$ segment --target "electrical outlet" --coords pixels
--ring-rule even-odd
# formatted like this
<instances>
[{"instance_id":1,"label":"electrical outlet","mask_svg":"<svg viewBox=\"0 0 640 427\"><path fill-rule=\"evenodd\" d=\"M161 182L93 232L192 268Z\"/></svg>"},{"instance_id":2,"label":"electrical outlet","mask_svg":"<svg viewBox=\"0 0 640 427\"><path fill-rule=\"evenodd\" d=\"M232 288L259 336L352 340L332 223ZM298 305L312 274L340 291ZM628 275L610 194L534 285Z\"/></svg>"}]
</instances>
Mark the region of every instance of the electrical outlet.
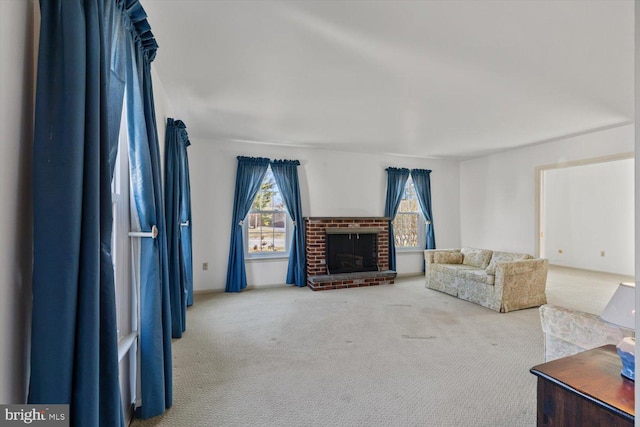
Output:
<instances>
[{"instance_id":1,"label":"electrical outlet","mask_svg":"<svg viewBox=\"0 0 640 427\"><path fill-rule=\"evenodd\" d=\"M605 257L605 251L601 251L600 254L601 257Z\"/></svg>"},{"instance_id":2,"label":"electrical outlet","mask_svg":"<svg viewBox=\"0 0 640 427\"><path fill-rule=\"evenodd\" d=\"M208 262L204 262L202 265L202 270L208 270Z\"/></svg>"}]
</instances>

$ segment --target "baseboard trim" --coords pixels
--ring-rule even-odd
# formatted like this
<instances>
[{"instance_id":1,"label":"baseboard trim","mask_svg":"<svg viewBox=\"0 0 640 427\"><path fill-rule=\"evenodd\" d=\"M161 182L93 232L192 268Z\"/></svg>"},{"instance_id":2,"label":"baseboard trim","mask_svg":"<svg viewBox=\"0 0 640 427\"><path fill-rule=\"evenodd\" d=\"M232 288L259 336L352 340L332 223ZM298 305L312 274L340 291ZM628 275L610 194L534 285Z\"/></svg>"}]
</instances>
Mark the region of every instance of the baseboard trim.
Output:
<instances>
[{"instance_id":1,"label":"baseboard trim","mask_svg":"<svg viewBox=\"0 0 640 427\"><path fill-rule=\"evenodd\" d=\"M212 293L215 293L224 292L224 289L208 289L204 290L194 290L193 293L194 296L199 295L204 295Z\"/></svg>"},{"instance_id":2,"label":"baseboard trim","mask_svg":"<svg viewBox=\"0 0 640 427\"><path fill-rule=\"evenodd\" d=\"M280 284L269 284L263 285L258 286L254 285L247 285L246 290L267 289L274 288L291 287L295 287L294 285ZM204 290L194 290L193 292L194 296L200 296L209 294L214 293L218 293L225 292L225 289L208 289Z\"/></svg>"},{"instance_id":3,"label":"baseboard trim","mask_svg":"<svg viewBox=\"0 0 640 427\"><path fill-rule=\"evenodd\" d=\"M269 289L277 288L294 287L298 287L294 285L282 284L268 284L259 286L255 285L247 285L246 290ZM224 289L209 289L205 290L194 290L193 292L194 296L204 296L208 294L224 292ZM396 279L411 278L420 277L424 277L425 272L416 272L412 273L397 274Z\"/></svg>"}]
</instances>

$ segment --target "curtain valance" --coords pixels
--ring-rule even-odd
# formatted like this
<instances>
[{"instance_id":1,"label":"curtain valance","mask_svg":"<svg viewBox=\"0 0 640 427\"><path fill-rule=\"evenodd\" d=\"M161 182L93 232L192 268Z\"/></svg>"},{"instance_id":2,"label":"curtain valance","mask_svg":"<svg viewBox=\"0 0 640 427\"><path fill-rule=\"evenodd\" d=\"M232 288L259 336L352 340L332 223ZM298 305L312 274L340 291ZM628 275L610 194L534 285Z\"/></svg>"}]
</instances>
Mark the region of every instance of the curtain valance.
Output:
<instances>
[{"instance_id":1,"label":"curtain valance","mask_svg":"<svg viewBox=\"0 0 640 427\"><path fill-rule=\"evenodd\" d=\"M147 62L151 63L155 58L158 47L155 37L151 31L151 27L147 19L147 15L139 0L117 0L117 5L123 12L126 28L130 31L139 50L144 53L144 57Z\"/></svg>"},{"instance_id":2,"label":"curtain valance","mask_svg":"<svg viewBox=\"0 0 640 427\"><path fill-rule=\"evenodd\" d=\"M274 160L270 162L272 165L276 164L283 164L283 165L287 164L297 166L301 165L299 164L301 163L297 160Z\"/></svg>"}]
</instances>

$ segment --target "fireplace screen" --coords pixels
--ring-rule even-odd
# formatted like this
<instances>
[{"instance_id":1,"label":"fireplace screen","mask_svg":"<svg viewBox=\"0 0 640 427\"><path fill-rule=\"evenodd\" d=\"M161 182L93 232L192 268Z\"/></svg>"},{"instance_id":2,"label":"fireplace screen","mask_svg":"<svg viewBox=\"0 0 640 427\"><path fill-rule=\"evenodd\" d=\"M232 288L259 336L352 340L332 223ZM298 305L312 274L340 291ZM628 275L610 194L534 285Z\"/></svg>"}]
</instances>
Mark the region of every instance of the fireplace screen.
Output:
<instances>
[{"instance_id":1,"label":"fireplace screen","mask_svg":"<svg viewBox=\"0 0 640 427\"><path fill-rule=\"evenodd\" d=\"M327 233L326 238L326 244L327 268L329 274L371 271L378 271L378 233L345 233L333 234Z\"/></svg>"}]
</instances>

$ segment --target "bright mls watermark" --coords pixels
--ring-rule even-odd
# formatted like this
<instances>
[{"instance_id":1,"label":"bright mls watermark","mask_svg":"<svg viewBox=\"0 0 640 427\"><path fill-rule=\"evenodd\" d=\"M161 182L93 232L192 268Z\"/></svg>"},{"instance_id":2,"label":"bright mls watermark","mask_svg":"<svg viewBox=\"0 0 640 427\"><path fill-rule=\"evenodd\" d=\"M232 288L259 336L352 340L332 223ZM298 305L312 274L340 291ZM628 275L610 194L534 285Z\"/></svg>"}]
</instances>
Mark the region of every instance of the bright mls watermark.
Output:
<instances>
[{"instance_id":1,"label":"bright mls watermark","mask_svg":"<svg viewBox=\"0 0 640 427\"><path fill-rule=\"evenodd\" d=\"M0 405L0 427L6 427L30 425L41 427L69 427L69 405Z\"/></svg>"}]
</instances>

